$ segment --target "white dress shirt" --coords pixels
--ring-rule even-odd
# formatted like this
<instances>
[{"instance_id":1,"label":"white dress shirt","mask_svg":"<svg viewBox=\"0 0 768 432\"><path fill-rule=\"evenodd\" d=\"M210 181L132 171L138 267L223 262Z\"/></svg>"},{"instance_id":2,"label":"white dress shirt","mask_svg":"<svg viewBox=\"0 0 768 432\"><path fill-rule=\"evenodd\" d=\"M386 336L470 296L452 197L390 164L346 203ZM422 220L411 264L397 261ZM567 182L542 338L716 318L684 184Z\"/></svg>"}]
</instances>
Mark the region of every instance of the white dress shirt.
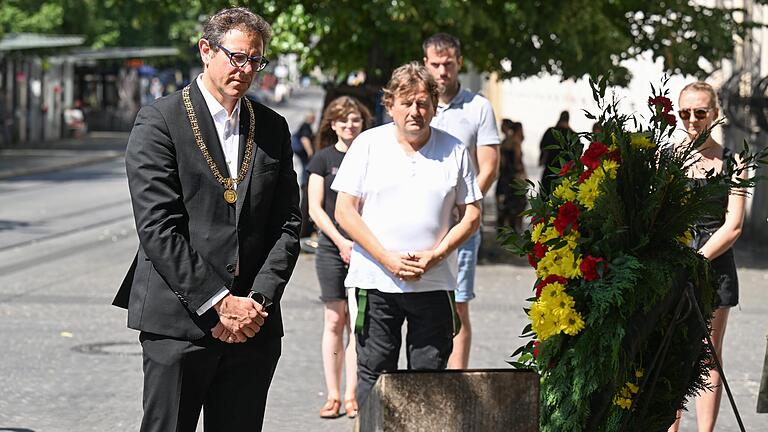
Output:
<instances>
[{"instance_id":1,"label":"white dress shirt","mask_svg":"<svg viewBox=\"0 0 768 432\"><path fill-rule=\"evenodd\" d=\"M230 116L227 111L214 97L206 87L202 79L202 73L197 77L197 84L203 96L216 128L218 140L223 151L230 177L236 178L238 174L239 140L239 113L241 105L239 98ZM196 312L198 315L202 315L228 294L229 290L224 286L220 291L198 308ZM206 143L206 145L211 145L211 143Z\"/></svg>"}]
</instances>

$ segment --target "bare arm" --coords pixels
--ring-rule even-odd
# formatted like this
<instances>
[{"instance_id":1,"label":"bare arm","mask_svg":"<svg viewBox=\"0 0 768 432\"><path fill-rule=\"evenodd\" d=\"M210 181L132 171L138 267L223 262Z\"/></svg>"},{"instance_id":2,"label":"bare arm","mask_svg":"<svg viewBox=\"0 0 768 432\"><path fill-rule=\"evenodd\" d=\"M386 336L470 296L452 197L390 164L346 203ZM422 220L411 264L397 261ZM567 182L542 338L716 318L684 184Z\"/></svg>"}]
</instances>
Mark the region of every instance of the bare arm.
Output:
<instances>
[{"instance_id":1,"label":"bare arm","mask_svg":"<svg viewBox=\"0 0 768 432\"><path fill-rule=\"evenodd\" d=\"M406 256L396 252L386 250L380 242L371 231L360 215L359 211L360 197L339 191L336 203L335 216L337 221L353 240L364 249L377 261L395 275L403 279L418 277L423 273L422 269L406 261Z\"/></svg>"},{"instance_id":2,"label":"bare arm","mask_svg":"<svg viewBox=\"0 0 768 432\"><path fill-rule=\"evenodd\" d=\"M523 158L522 149L522 142L515 142L513 148L515 160L513 168L515 172L515 178L522 179L524 180L527 177L524 164L522 158Z\"/></svg>"},{"instance_id":3,"label":"bare arm","mask_svg":"<svg viewBox=\"0 0 768 432\"><path fill-rule=\"evenodd\" d=\"M308 137L302 136L300 139L302 145L308 157L312 157L314 153L314 150L311 141Z\"/></svg>"},{"instance_id":4,"label":"bare arm","mask_svg":"<svg viewBox=\"0 0 768 432\"><path fill-rule=\"evenodd\" d=\"M339 250L342 257L347 264L349 261L349 255L353 242L342 235L337 229L330 217L323 208L324 195L325 191L324 178L317 174L312 173L309 178L308 187L308 204L310 216L324 234L332 240Z\"/></svg>"},{"instance_id":5,"label":"bare arm","mask_svg":"<svg viewBox=\"0 0 768 432\"><path fill-rule=\"evenodd\" d=\"M726 214L724 223L698 251L709 260L715 259L731 248L739 237L742 231L746 199L743 190L734 190L729 194ZM739 176L743 179L747 178L746 170L741 172Z\"/></svg>"},{"instance_id":6,"label":"bare arm","mask_svg":"<svg viewBox=\"0 0 768 432\"><path fill-rule=\"evenodd\" d=\"M459 222L451 228L445 236L433 250L429 251L420 251L415 253L415 259L410 260L423 268L425 272L441 261L462 244L480 227L480 200L469 204L457 206L460 216Z\"/></svg>"},{"instance_id":7,"label":"bare arm","mask_svg":"<svg viewBox=\"0 0 768 432\"><path fill-rule=\"evenodd\" d=\"M500 149L500 145L484 145L477 148L477 158L478 166L477 181L483 195L485 195L493 183L498 177L499 171Z\"/></svg>"}]
</instances>

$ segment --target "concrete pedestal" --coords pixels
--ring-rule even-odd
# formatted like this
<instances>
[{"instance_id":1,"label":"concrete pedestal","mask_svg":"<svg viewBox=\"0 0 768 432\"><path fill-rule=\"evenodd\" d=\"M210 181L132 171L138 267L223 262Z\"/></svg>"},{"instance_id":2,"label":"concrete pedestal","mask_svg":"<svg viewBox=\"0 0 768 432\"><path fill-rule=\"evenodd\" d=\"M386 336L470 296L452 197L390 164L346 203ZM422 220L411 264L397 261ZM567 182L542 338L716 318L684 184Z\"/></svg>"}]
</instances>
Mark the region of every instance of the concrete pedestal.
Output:
<instances>
[{"instance_id":1,"label":"concrete pedestal","mask_svg":"<svg viewBox=\"0 0 768 432\"><path fill-rule=\"evenodd\" d=\"M538 430L539 376L533 372L508 369L445 371L400 371L381 375L360 414L359 432L497 432L534 432Z\"/></svg>"},{"instance_id":2,"label":"concrete pedestal","mask_svg":"<svg viewBox=\"0 0 768 432\"><path fill-rule=\"evenodd\" d=\"M763 369L760 388L758 395L757 410L758 413L768 413L768 344L767 344L765 353Z\"/></svg>"}]
</instances>

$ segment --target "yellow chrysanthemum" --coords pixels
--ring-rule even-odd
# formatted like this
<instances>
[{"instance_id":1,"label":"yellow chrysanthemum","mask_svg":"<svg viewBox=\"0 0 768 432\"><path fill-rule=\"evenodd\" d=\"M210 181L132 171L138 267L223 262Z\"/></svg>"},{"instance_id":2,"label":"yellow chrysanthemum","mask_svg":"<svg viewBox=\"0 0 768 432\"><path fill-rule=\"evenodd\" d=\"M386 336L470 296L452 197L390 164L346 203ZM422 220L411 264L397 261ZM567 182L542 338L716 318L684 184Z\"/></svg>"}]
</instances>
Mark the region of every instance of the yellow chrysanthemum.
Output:
<instances>
[{"instance_id":1,"label":"yellow chrysanthemum","mask_svg":"<svg viewBox=\"0 0 768 432\"><path fill-rule=\"evenodd\" d=\"M630 137L631 141L630 142L633 148L638 149L649 149L655 147L656 143L651 140L647 133L632 133Z\"/></svg>"},{"instance_id":2,"label":"yellow chrysanthemum","mask_svg":"<svg viewBox=\"0 0 768 432\"><path fill-rule=\"evenodd\" d=\"M551 313L559 320L564 331L568 329L571 324L571 318L574 313L573 308L575 305L575 300L569 295L563 292L552 299L551 303L553 308Z\"/></svg>"},{"instance_id":3,"label":"yellow chrysanthemum","mask_svg":"<svg viewBox=\"0 0 768 432\"><path fill-rule=\"evenodd\" d=\"M558 282L554 282L550 283L543 287L540 299L547 302L556 302L558 297L565 292L565 286Z\"/></svg>"},{"instance_id":4,"label":"yellow chrysanthemum","mask_svg":"<svg viewBox=\"0 0 768 432\"><path fill-rule=\"evenodd\" d=\"M639 386L636 385L630 382L628 382L625 384L631 394L637 394L639 390Z\"/></svg>"},{"instance_id":5,"label":"yellow chrysanthemum","mask_svg":"<svg viewBox=\"0 0 768 432\"><path fill-rule=\"evenodd\" d=\"M615 179L618 171L619 164L616 160L606 159L601 164L601 169L605 172L606 176L612 179Z\"/></svg>"},{"instance_id":6,"label":"yellow chrysanthemum","mask_svg":"<svg viewBox=\"0 0 768 432\"><path fill-rule=\"evenodd\" d=\"M556 229L553 224L554 219L553 217L550 221L549 225L540 237L539 241L542 243L545 243L551 240L558 238L560 234Z\"/></svg>"},{"instance_id":7,"label":"yellow chrysanthemum","mask_svg":"<svg viewBox=\"0 0 768 432\"><path fill-rule=\"evenodd\" d=\"M581 316L577 311L571 310L570 314L564 319L563 327L563 331L569 335L574 336L584 329L584 322Z\"/></svg>"},{"instance_id":8,"label":"yellow chrysanthemum","mask_svg":"<svg viewBox=\"0 0 768 432\"><path fill-rule=\"evenodd\" d=\"M543 244L551 240L559 237L559 234L553 225L555 218L551 218L547 223L541 223L535 224L531 233L531 239L534 243L539 242Z\"/></svg>"},{"instance_id":9,"label":"yellow chrysanthemum","mask_svg":"<svg viewBox=\"0 0 768 432\"><path fill-rule=\"evenodd\" d=\"M545 228L545 224L543 223L539 223L534 225L532 230L531 233L531 241L536 242L538 242L541 236L543 231Z\"/></svg>"},{"instance_id":10,"label":"yellow chrysanthemum","mask_svg":"<svg viewBox=\"0 0 768 432\"><path fill-rule=\"evenodd\" d=\"M555 189L553 193L554 196L564 201L572 201L576 200L577 193L576 192L576 182L571 178L565 178Z\"/></svg>"},{"instance_id":11,"label":"yellow chrysanthemum","mask_svg":"<svg viewBox=\"0 0 768 432\"><path fill-rule=\"evenodd\" d=\"M644 374L644 369L641 368L636 370L635 375L636 378L642 378Z\"/></svg>"},{"instance_id":12,"label":"yellow chrysanthemum","mask_svg":"<svg viewBox=\"0 0 768 432\"><path fill-rule=\"evenodd\" d=\"M632 403L631 399L618 397L614 397L614 404L617 405L623 409L627 410L631 407Z\"/></svg>"},{"instance_id":13,"label":"yellow chrysanthemum","mask_svg":"<svg viewBox=\"0 0 768 432\"><path fill-rule=\"evenodd\" d=\"M581 271L579 267L581 260L581 256L576 256L573 249L566 246L557 249L549 250L539 262L537 268L536 273L539 278L543 279L550 275L559 275L569 279L577 278L581 276Z\"/></svg>"},{"instance_id":14,"label":"yellow chrysanthemum","mask_svg":"<svg viewBox=\"0 0 768 432\"><path fill-rule=\"evenodd\" d=\"M543 341L558 333L559 329L555 318L551 311L548 302L540 300L533 303L529 312L529 317L531 321L532 329L538 336L539 340Z\"/></svg>"},{"instance_id":15,"label":"yellow chrysanthemum","mask_svg":"<svg viewBox=\"0 0 768 432\"><path fill-rule=\"evenodd\" d=\"M599 185L604 175L603 169L596 169L589 178L579 185L577 196L577 201L587 209L590 210L594 209L595 202L600 193Z\"/></svg>"}]
</instances>

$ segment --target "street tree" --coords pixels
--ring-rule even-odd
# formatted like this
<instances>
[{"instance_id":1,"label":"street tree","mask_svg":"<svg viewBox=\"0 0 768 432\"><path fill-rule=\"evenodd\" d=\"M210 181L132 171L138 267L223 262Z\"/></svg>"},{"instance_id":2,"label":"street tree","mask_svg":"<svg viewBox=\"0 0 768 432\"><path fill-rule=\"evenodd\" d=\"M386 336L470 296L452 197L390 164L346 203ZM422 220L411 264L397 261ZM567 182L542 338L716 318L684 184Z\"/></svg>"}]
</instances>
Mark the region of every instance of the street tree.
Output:
<instances>
[{"instance_id":1,"label":"street tree","mask_svg":"<svg viewBox=\"0 0 768 432\"><path fill-rule=\"evenodd\" d=\"M306 71L318 67L342 80L350 71L365 70L371 83L382 84L394 68L405 62L422 59L421 43L424 38L442 30L461 38L465 59L480 71L498 73L500 78L523 77L545 73L555 74L564 78L611 74L616 84L627 83L632 75L621 62L647 52L663 60L667 72L704 76L716 69L721 60L733 56L734 45L754 23L746 21L742 10L730 7L709 7L704 1L668 0L653 2L634 0L374 0L359 1L338 0L259 0L245 3L274 24L275 38L270 48L272 56L279 53L297 52ZM191 62L197 57L194 48L204 18L233 2L223 0L4 0L0 13L0 34L19 31L83 34L91 47L172 45L181 48L182 61ZM756 4L765 4L768 0L752 0Z\"/></svg>"},{"instance_id":2,"label":"street tree","mask_svg":"<svg viewBox=\"0 0 768 432\"><path fill-rule=\"evenodd\" d=\"M300 53L303 64L309 68L317 66L327 71L336 71L342 79L349 72L363 68L374 81L383 82L393 68L405 62L422 58L421 41L440 30L461 38L465 58L478 70L498 73L501 78L523 77L545 73L555 74L564 78L579 78L586 74L597 75L611 74L617 84L627 84L632 74L622 65L622 61L650 51L654 58L661 58L667 71L703 76L717 68L721 60L732 56L735 43L754 23L745 22L742 10L728 7L717 8L686 0L668 0L657 2L638 0L380 0L358 1L317 0L279 2L283 12L275 19L277 49Z\"/></svg>"}]
</instances>

